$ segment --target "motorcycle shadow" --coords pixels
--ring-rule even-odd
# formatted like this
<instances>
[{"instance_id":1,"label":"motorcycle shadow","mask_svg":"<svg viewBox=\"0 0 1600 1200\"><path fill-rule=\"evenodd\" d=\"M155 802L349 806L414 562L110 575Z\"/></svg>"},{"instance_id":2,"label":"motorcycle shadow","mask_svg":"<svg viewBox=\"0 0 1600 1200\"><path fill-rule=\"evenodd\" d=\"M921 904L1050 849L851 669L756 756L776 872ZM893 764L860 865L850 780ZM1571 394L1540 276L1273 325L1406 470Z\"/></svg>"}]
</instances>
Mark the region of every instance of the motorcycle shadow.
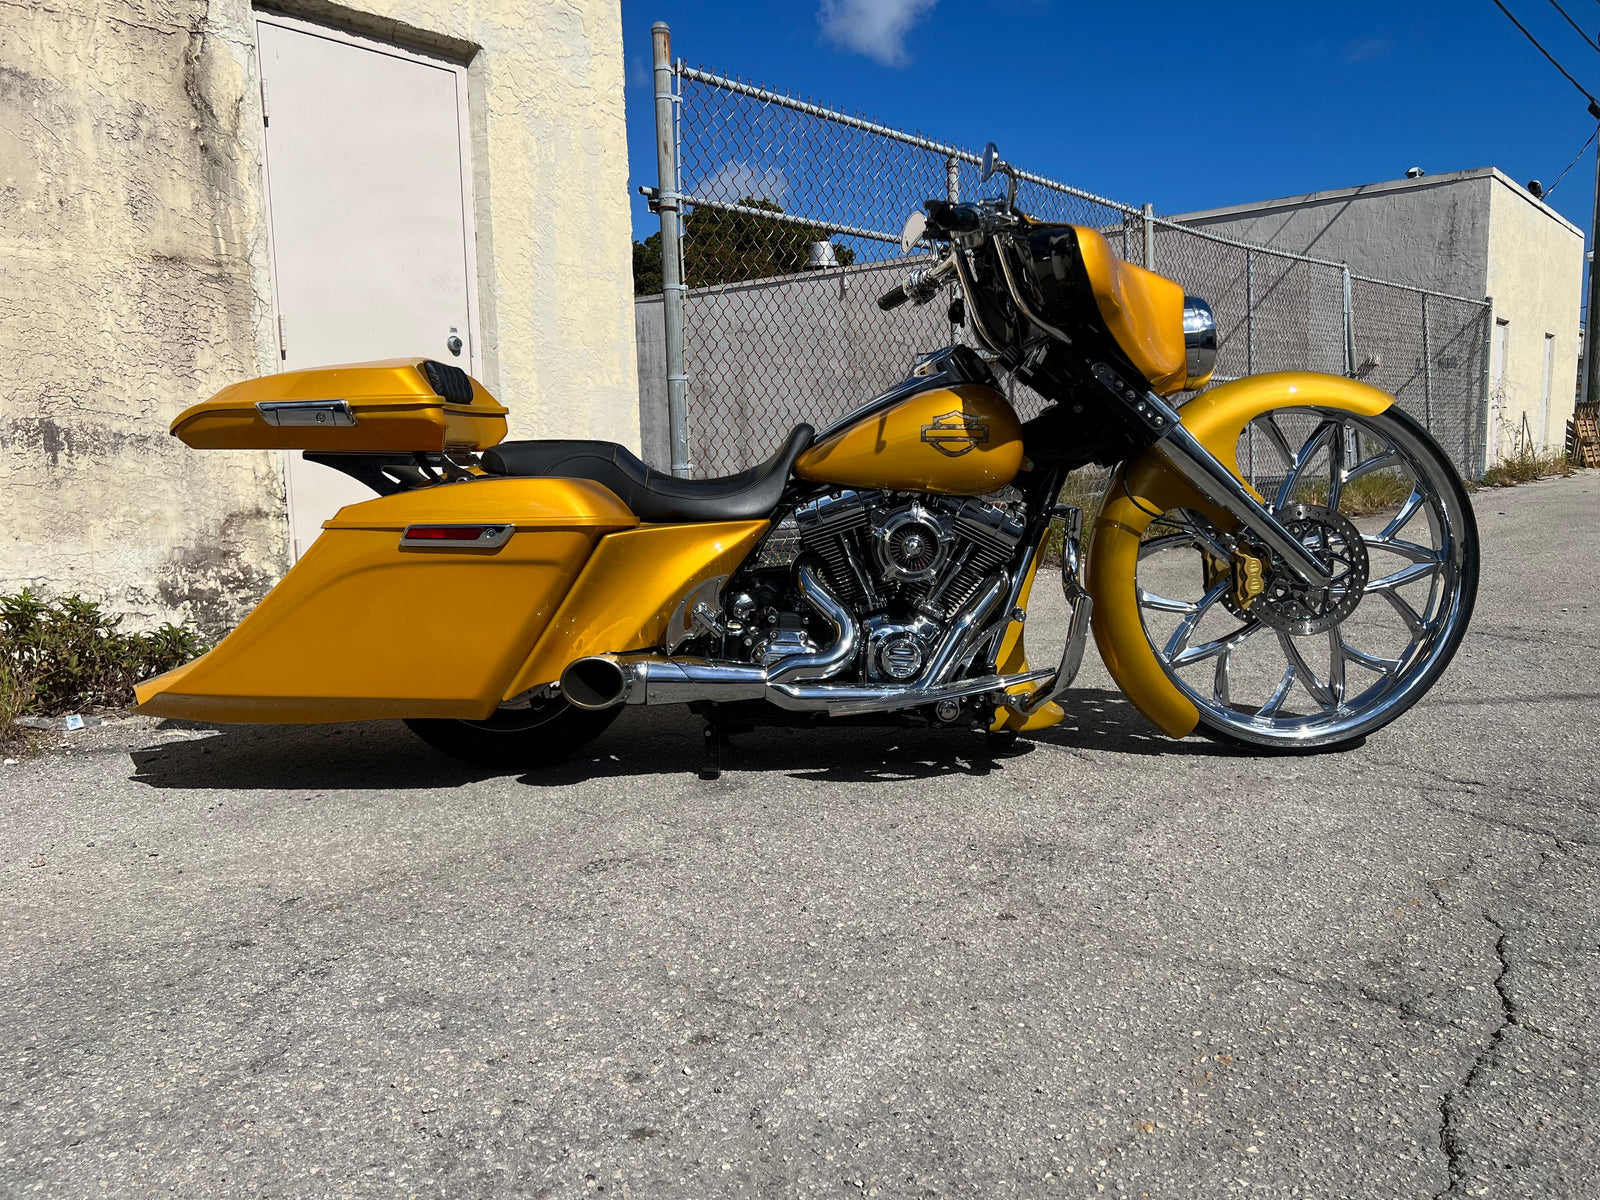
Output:
<instances>
[{"instance_id":1,"label":"motorcycle shadow","mask_svg":"<svg viewBox=\"0 0 1600 1200\"><path fill-rule=\"evenodd\" d=\"M1198 738L1176 741L1159 733L1118 691L1087 688L1069 693L1063 723L1019 738L1010 749L994 750L986 740L965 729L851 725L840 727L763 727L735 734L724 751L721 769L729 775L775 773L812 782L871 783L988 775L1043 747L1143 755L1236 756L1239 751ZM705 763L700 720L682 709L631 709L582 755L557 766L523 774L518 781L536 787L564 786L598 778L696 773Z\"/></svg>"},{"instance_id":2,"label":"motorcycle shadow","mask_svg":"<svg viewBox=\"0 0 1600 1200\"><path fill-rule=\"evenodd\" d=\"M511 778L530 787L551 788L599 779L696 774L705 763L700 719L683 709L663 708L626 711L614 726L572 760L534 771L477 767L451 760L421 743L398 722L375 722L341 726L228 726L218 729L177 721L164 721L154 732L162 741L130 751L134 781L162 789L354 789L421 790L459 787L494 778ZM723 770L730 775L776 773L815 782L888 782L990 774L1044 747L1115 754L1232 756L1239 752L1196 737L1175 742L1156 731L1118 691L1086 688L1068 694L1064 722L1021 738L1009 750L993 751L986 740L966 730L868 726L833 728L762 727L735 735L724 752Z\"/></svg>"}]
</instances>

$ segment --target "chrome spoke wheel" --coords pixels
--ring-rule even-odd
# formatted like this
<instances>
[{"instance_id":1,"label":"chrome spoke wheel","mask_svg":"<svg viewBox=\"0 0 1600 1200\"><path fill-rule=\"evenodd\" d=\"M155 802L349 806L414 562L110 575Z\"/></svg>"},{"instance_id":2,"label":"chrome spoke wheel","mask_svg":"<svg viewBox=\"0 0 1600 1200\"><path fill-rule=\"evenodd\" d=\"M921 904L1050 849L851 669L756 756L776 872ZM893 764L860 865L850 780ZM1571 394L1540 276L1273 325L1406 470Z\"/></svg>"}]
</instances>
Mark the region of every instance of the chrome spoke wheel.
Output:
<instances>
[{"instance_id":1,"label":"chrome spoke wheel","mask_svg":"<svg viewBox=\"0 0 1600 1200\"><path fill-rule=\"evenodd\" d=\"M1197 707L1203 730L1228 740L1279 747L1327 746L1357 739L1398 716L1430 687L1454 653L1471 612L1477 584L1477 535L1470 507L1452 465L1416 422L1394 410L1372 417L1312 407L1277 410L1254 421L1239 442L1240 467L1282 523L1330 568L1335 580L1326 588L1310 589L1263 548L1224 534L1195 513L1177 509L1152 523L1140 548L1136 593L1150 647L1168 677Z\"/></svg>"}]
</instances>

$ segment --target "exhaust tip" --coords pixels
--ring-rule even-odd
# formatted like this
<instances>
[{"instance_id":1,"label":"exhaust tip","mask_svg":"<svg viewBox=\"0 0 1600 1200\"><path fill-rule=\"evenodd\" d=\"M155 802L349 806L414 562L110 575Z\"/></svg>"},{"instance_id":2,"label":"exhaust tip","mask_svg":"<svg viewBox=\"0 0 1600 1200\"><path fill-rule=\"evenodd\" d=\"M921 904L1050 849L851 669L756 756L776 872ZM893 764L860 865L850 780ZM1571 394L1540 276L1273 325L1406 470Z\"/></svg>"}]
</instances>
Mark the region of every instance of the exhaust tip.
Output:
<instances>
[{"instance_id":1,"label":"exhaust tip","mask_svg":"<svg viewBox=\"0 0 1600 1200\"><path fill-rule=\"evenodd\" d=\"M613 659L600 656L580 658L569 665L562 674L560 681L562 693L569 702L582 709L599 710L616 706L623 701L627 685L627 677L621 665Z\"/></svg>"}]
</instances>

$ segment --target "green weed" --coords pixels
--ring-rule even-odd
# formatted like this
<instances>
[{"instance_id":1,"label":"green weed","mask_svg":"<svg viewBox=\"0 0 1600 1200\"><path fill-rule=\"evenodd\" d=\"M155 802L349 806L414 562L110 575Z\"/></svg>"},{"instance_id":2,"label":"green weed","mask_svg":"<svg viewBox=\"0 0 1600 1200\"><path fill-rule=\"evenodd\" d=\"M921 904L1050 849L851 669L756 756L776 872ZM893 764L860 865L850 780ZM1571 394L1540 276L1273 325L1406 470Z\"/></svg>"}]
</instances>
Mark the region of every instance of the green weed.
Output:
<instances>
[{"instance_id":1,"label":"green weed","mask_svg":"<svg viewBox=\"0 0 1600 1200\"><path fill-rule=\"evenodd\" d=\"M168 623L149 633L125 633L119 628L123 618L102 612L98 604L73 595L51 602L26 589L18 593L0 596L0 742L21 740L17 719L23 716L56 716L96 709L124 707L132 701L134 684L194 658L205 647L196 632Z\"/></svg>"}]
</instances>

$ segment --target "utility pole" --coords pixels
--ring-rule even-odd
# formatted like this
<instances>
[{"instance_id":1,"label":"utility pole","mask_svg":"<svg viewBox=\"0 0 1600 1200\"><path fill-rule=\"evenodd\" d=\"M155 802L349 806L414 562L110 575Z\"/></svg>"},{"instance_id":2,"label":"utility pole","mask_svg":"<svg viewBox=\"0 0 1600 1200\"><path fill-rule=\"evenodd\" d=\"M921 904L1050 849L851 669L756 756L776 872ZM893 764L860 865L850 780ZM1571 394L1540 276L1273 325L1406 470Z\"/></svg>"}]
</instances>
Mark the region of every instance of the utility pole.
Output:
<instances>
[{"instance_id":1,"label":"utility pole","mask_svg":"<svg viewBox=\"0 0 1600 1200\"><path fill-rule=\"evenodd\" d=\"M1596 352L1596 324L1600 317L1600 278L1595 257L1600 248L1600 138L1597 138L1597 157L1595 193L1589 244L1588 281L1588 296L1583 338L1584 371L1580 398L1586 402L1600 397L1600 353ZM1591 100L1588 112L1600 123L1600 106Z\"/></svg>"}]
</instances>

